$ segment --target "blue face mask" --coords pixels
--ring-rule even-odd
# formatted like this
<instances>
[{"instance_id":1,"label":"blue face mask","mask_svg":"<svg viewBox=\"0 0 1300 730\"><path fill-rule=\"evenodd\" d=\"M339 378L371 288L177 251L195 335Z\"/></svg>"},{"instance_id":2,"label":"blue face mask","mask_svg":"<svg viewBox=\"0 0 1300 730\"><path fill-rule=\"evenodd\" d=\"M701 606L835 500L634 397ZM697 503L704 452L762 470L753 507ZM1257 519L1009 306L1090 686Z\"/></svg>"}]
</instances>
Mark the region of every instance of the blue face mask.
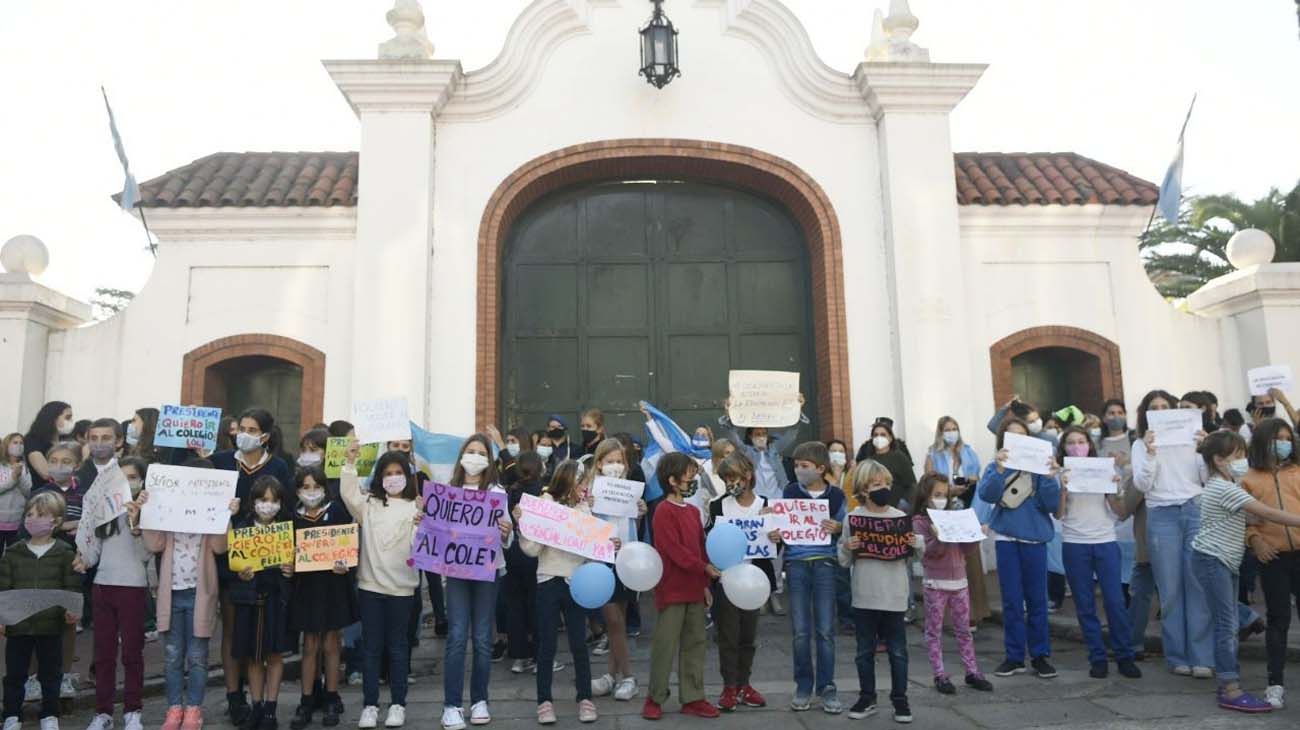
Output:
<instances>
[{"instance_id":1,"label":"blue face mask","mask_svg":"<svg viewBox=\"0 0 1300 730\"><path fill-rule=\"evenodd\" d=\"M710 444L709 439L702 437L692 437L691 442L692 446L699 449L709 448Z\"/></svg>"},{"instance_id":2,"label":"blue face mask","mask_svg":"<svg viewBox=\"0 0 1300 730\"><path fill-rule=\"evenodd\" d=\"M1278 459L1284 461L1291 458L1293 451L1293 445L1292 441L1279 439L1274 442L1275 453Z\"/></svg>"}]
</instances>

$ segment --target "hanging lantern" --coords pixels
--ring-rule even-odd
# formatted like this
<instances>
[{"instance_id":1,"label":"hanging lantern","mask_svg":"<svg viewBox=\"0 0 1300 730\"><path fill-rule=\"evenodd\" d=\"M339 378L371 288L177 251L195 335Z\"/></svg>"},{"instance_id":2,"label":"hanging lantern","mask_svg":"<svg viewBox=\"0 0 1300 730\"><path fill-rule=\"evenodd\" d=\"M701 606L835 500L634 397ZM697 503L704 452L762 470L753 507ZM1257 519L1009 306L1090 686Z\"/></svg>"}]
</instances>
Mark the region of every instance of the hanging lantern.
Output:
<instances>
[{"instance_id":1,"label":"hanging lantern","mask_svg":"<svg viewBox=\"0 0 1300 730\"><path fill-rule=\"evenodd\" d=\"M662 10L662 0L651 0L655 7L653 14L647 24L639 31L641 39L641 67L639 73L651 84L661 89L679 75L677 38L678 32Z\"/></svg>"}]
</instances>

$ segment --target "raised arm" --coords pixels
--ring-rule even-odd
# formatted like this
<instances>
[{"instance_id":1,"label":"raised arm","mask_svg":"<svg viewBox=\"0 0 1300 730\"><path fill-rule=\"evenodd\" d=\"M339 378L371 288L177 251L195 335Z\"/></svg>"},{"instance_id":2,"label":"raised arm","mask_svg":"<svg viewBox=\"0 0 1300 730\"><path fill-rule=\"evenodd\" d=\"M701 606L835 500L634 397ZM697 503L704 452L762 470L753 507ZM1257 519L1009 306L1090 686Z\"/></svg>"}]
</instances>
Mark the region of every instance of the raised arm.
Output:
<instances>
[{"instance_id":1,"label":"raised arm","mask_svg":"<svg viewBox=\"0 0 1300 730\"><path fill-rule=\"evenodd\" d=\"M1154 489L1158 470L1158 462L1153 452L1153 432L1148 431L1148 438L1135 440L1131 447L1131 463L1134 487L1141 493L1148 493Z\"/></svg>"},{"instance_id":2,"label":"raised arm","mask_svg":"<svg viewBox=\"0 0 1300 730\"><path fill-rule=\"evenodd\" d=\"M355 464L344 464L340 470L340 476L339 493L353 518L359 525L363 523L365 512L364 508L367 497L361 490L360 481Z\"/></svg>"}]
</instances>

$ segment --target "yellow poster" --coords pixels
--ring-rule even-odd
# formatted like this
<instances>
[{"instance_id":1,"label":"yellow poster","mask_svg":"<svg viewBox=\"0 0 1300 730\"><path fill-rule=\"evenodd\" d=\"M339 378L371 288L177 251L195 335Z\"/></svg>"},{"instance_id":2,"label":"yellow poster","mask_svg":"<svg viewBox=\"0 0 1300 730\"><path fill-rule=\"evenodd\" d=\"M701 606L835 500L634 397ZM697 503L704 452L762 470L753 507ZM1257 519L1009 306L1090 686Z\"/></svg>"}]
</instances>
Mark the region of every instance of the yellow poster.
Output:
<instances>
[{"instance_id":1,"label":"yellow poster","mask_svg":"<svg viewBox=\"0 0 1300 730\"><path fill-rule=\"evenodd\" d=\"M284 521L244 528L233 529L228 536L229 540L228 552L230 569L237 574L250 567L256 572L268 567L292 564L294 560L294 537L293 522Z\"/></svg>"},{"instance_id":2,"label":"yellow poster","mask_svg":"<svg viewBox=\"0 0 1300 730\"><path fill-rule=\"evenodd\" d=\"M348 567L354 567L358 564L359 548L357 525L353 524L333 525L301 529L297 531L296 546L295 571L300 573L317 571L332 570L336 562L341 562Z\"/></svg>"}]
</instances>

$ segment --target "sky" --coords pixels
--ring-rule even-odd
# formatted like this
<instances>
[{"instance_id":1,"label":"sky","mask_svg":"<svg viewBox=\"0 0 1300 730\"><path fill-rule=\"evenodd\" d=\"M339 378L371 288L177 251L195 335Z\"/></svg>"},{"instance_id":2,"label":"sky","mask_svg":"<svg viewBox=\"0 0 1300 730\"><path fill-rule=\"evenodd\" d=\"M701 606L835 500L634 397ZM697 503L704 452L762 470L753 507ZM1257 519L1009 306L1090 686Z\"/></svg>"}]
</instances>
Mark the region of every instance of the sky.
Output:
<instances>
[{"instance_id":1,"label":"sky","mask_svg":"<svg viewBox=\"0 0 1300 730\"><path fill-rule=\"evenodd\" d=\"M23 232L39 236L49 248L52 262L40 282L87 301L96 287L139 290L153 265L139 221L120 210L108 197L122 188L122 173L111 142L99 86L107 87L135 175L141 182L216 151L349 150L359 147L359 123L319 63L321 59L375 58L376 44L392 35L383 17L391 0L234 0L190 2L171 0L0 0L0 242ZM1199 95L1187 136L1184 183L1187 193L1233 193L1253 199L1273 187L1291 188L1300 176L1300 43L1293 0L1089 0L911 0L921 26L913 38L939 62L988 62L985 76L952 115L954 149L961 151L1076 151L1156 182L1162 178L1192 95ZM528 0L422 0L438 58L459 58L467 71L488 64L500 51L507 29ZM889 0L787 0L827 65L847 73L862 59L874 7L886 8Z\"/></svg>"}]
</instances>

